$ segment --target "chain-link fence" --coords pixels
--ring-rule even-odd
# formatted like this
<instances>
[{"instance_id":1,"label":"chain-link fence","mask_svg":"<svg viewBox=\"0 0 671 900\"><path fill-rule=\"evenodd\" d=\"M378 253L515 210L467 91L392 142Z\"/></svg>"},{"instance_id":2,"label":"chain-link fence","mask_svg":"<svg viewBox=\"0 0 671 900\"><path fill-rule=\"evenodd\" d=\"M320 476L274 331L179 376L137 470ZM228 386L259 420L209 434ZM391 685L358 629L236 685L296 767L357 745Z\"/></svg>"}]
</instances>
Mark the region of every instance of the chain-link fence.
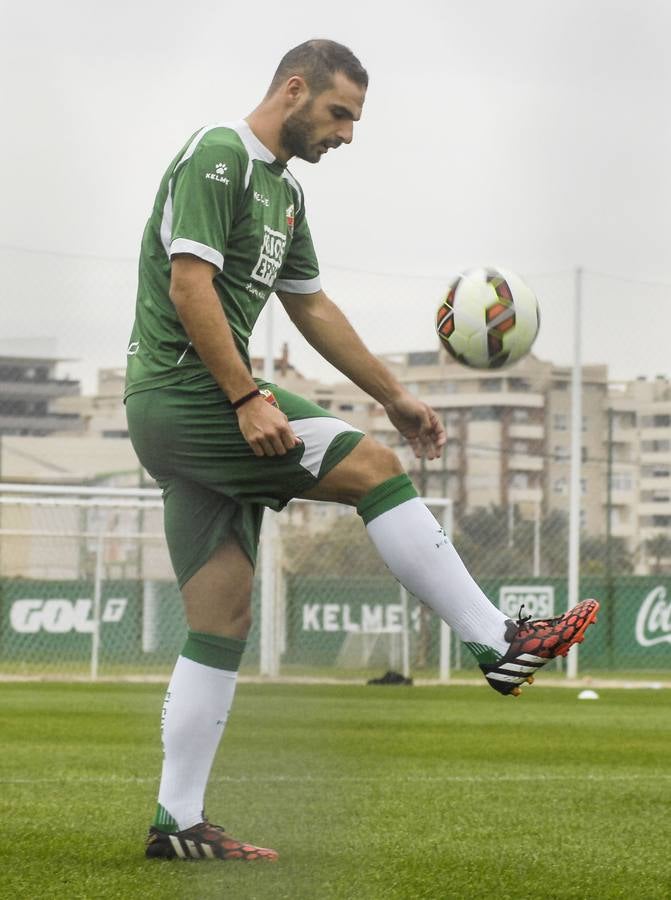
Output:
<instances>
[{"instance_id":1,"label":"chain-link fence","mask_svg":"<svg viewBox=\"0 0 671 900\"><path fill-rule=\"evenodd\" d=\"M156 490L4 485L0 497L0 673L7 675L85 676L167 675L184 640L186 624L161 530L161 500ZM331 504L294 501L283 514L267 514L253 598L254 621L242 670L249 675L368 679L392 670L417 678L448 680L477 674L472 658L438 618L399 585L378 557L359 518L350 509ZM493 511L476 526L467 518L451 523L451 502L429 498L426 502L442 522L490 599L513 618L524 604L525 612L541 618L559 613L567 607L567 586L558 525L547 535L541 520L528 526ZM580 673L662 679L671 672L671 577L663 575L634 576L605 570L588 557L581 576L581 595L600 598L603 612L580 651Z\"/></svg>"}]
</instances>

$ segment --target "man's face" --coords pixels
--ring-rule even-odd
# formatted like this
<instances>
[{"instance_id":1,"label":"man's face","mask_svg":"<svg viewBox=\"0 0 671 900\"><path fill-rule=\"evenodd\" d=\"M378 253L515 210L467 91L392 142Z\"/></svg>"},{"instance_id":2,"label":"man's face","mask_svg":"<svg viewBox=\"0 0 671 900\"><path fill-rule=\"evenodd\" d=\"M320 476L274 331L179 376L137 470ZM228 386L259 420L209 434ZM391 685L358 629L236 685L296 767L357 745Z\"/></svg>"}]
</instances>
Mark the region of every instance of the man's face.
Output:
<instances>
[{"instance_id":1,"label":"man's face","mask_svg":"<svg viewBox=\"0 0 671 900\"><path fill-rule=\"evenodd\" d=\"M293 111L284 122L280 135L280 140L287 153L287 158L295 156L312 163L317 163L329 149L338 147L343 143L350 143L353 136L353 122L360 120L365 94L365 89L351 81L341 73L335 73L331 87L314 97L308 96L299 108Z\"/></svg>"}]
</instances>

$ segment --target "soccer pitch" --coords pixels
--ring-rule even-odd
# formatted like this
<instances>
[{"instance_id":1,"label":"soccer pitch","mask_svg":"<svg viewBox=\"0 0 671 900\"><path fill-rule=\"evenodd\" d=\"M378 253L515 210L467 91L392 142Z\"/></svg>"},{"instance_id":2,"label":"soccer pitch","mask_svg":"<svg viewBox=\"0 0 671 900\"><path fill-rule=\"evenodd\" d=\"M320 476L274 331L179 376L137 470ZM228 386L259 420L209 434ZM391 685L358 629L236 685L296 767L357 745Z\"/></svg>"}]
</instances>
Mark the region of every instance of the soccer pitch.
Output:
<instances>
[{"instance_id":1,"label":"soccer pitch","mask_svg":"<svg viewBox=\"0 0 671 900\"><path fill-rule=\"evenodd\" d=\"M599 701L577 701L577 690L533 686L520 699L502 698L484 687L427 688L348 686L241 685L214 770L208 798L208 815L238 836L280 851L279 864L145 861L142 842L154 808L161 755L157 730L164 687L157 685L9 684L0 687L0 788L2 799L2 898L98 898L280 900L459 898L463 900L535 900L539 898L670 898L671 691L601 689Z\"/></svg>"}]
</instances>

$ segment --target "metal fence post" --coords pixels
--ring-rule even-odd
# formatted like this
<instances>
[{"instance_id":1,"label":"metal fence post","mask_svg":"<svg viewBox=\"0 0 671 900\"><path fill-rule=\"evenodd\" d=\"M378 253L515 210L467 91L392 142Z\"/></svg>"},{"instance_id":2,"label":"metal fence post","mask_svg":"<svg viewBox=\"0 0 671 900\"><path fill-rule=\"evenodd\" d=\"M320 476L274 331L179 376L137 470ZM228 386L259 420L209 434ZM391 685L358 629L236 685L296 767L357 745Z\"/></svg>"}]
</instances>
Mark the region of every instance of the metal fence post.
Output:
<instances>
[{"instance_id":1,"label":"metal fence post","mask_svg":"<svg viewBox=\"0 0 671 900\"><path fill-rule=\"evenodd\" d=\"M440 628L439 669L439 680L446 683L449 682L451 675L451 628L441 619ZM453 512L451 500L447 499L442 509L441 522L444 531L449 540L452 541L453 523Z\"/></svg>"},{"instance_id":2,"label":"metal fence post","mask_svg":"<svg viewBox=\"0 0 671 900\"><path fill-rule=\"evenodd\" d=\"M275 513L269 510L265 510L261 538L261 602L260 643L260 674L271 677L276 677L279 673L279 660L277 636L276 583L277 570L276 565L277 522Z\"/></svg>"},{"instance_id":3,"label":"metal fence post","mask_svg":"<svg viewBox=\"0 0 671 900\"><path fill-rule=\"evenodd\" d=\"M104 526L99 532L96 540L94 585L92 614L93 620L93 626L91 644L90 677L91 681L95 681L98 676L100 644L101 608L103 565L104 535Z\"/></svg>"},{"instance_id":4,"label":"metal fence post","mask_svg":"<svg viewBox=\"0 0 671 900\"><path fill-rule=\"evenodd\" d=\"M400 599L402 611L401 651L401 664L403 676L407 678L410 676L410 658L409 635L410 626L409 615L409 596L407 590L400 584Z\"/></svg>"}]
</instances>

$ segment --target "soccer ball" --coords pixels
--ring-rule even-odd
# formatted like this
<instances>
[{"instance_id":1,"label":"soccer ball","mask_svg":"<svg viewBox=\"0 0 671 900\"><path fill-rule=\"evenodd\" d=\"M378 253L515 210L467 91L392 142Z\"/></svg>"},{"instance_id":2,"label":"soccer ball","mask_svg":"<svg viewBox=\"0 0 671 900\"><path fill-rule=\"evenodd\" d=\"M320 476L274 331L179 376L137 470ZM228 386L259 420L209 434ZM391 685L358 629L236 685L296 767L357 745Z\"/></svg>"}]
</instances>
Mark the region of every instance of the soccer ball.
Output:
<instances>
[{"instance_id":1,"label":"soccer ball","mask_svg":"<svg viewBox=\"0 0 671 900\"><path fill-rule=\"evenodd\" d=\"M539 330L540 315L537 297L519 276L507 270L496 268L478 268L462 272L453 281L436 315L436 329L442 344L455 359L466 366L481 369L493 369L509 365L521 359L530 351Z\"/></svg>"}]
</instances>

